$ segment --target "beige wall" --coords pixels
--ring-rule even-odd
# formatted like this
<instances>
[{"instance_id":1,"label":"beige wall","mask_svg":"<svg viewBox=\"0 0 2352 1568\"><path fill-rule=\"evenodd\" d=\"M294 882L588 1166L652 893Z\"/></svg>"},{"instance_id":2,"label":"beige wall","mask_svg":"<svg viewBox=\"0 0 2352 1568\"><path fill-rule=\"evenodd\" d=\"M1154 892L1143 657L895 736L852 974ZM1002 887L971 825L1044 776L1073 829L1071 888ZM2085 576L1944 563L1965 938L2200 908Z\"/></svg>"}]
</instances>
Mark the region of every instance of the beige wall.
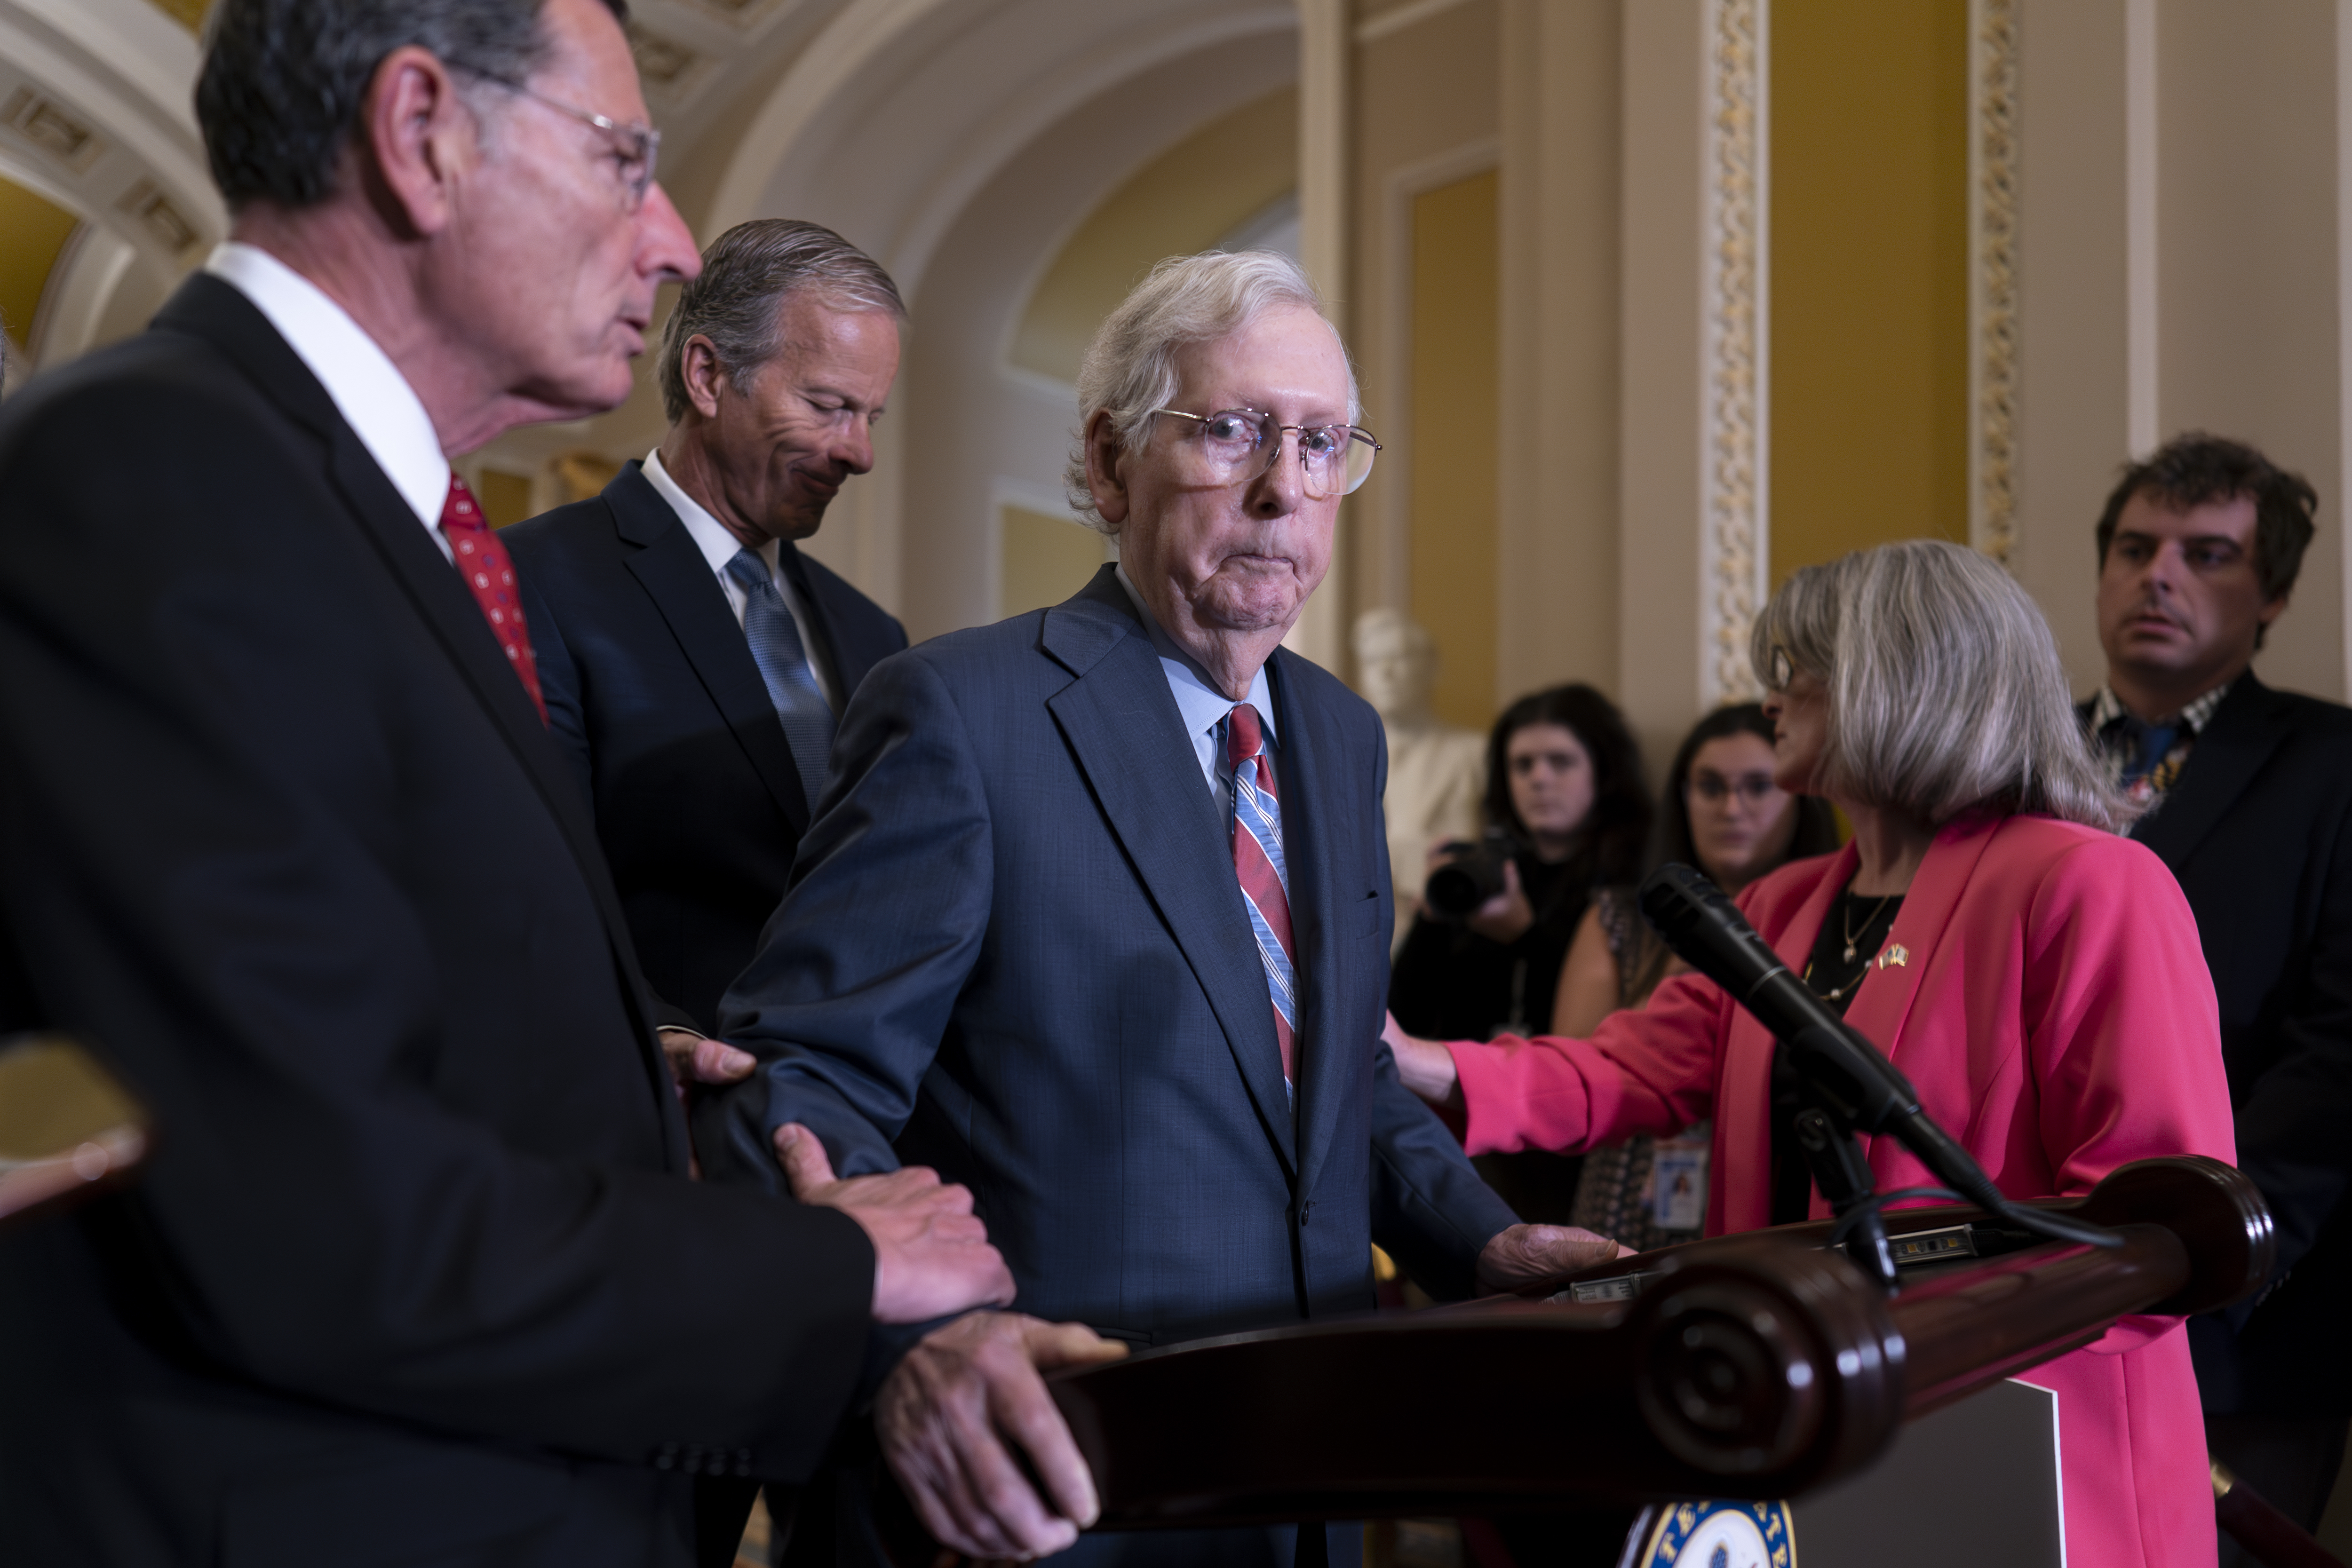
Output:
<instances>
[{"instance_id":1,"label":"beige wall","mask_svg":"<svg viewBox=\"0 0 2352 1568\"><path fill-rule=\"evenodd\" d=\"M1083 587L1107 559L1104 537L1064 515L1051 515L1015 506L1002 507L999 522L1002 564L997 614L1007 617L1061 603Z\"/></svg>"},{"instance_id":2,"label":"beige wall","mask_svg":"<svg viewBox=\"0 0 2352 1568\"><path fill-rule=\"evenodd\" d=\"M1619 549L1619 700L1654 768L1664 764L1697 712L1699 685L1700 490L1701 106L1702 0L1642 0L1623 11L1623 175L1621 349L1621 494Z\"/></svg>"},{"instance_id":3,"label":"beige wall","mask_svg":"<svg viewBox=\"0 0 2352 1568\"><path fill-rule=\"evenodd\" d=\"M1620 225L1623 32L1618 0L1503 0L1501 22L1501 358L1496 682L1496 700L1569 680L1585 681L1613 695L1619 693Z\"/></svg>"},{"instance_id":4,"label":"beige wall","mask_svg":"<svg viewBox=\"0 0 2352 1568\"><path fill-rule=\"evenodd\" d=\"M1486 692L1457 696L1461 722L1482 726L1493 710L1496 596L1492 550L1472 570L1481 582L1455 571L1424 588L1413 570L1415 502L1467 474L1458 504L1478 514L1486 538L1495 528L1495 444L1474 441L1462 450L1443 432L1425 443L1417 426L1415 314L1415 213L1418 197L1494 169L1498 161L1500 16L1496 0L1467 0L1406 25L1357 35L1350 84L1350 254L1347 296L1337 303L1356 359L1364 398L1364 421L1386 447L1371 482L1341 509L1340 545L1331 580L1323 591L1353 614L1374 605L1392 605L1457 626L1439 638L1441 658L1450 671L1478 670ZM1485 239L1489 291L1499 286L1492 217Z\"/></svg>"},{"instance_id":5,"label":"beige wall","mask_svg":"<svg viewBox=\"0 0 2352 1568\"><path fill-rule=\"evenodd\" d=\"M1060 248L1027 298L1007 354L1012 365L1073 383L1084 351L1105 318L1160 259L1207 249L1297 187L1298 110L1297 89L1286 87L1215 119L1151 161L1091 211Z\"/></svg>"},{"instance_id":6,"label":"beige wall","mask_svg":"<svg viewBox=\"0 0 2352 1568\"><path fill-rule=\"evenodd\" d=\"M2255 666L2267 681L2342 701L2347 691L2344 523L2347 348L2342 288L2339 17L2327 0L2284 0L2252 10L2217 0L2022 0L2021 52L2020 411L2017 574L2050 616L2074 688L2087 692L2104 671L2092 607L2097 576L2091 531L2118 465L2179 431L2199 427L2247 439L2310 477L2321 493L2320 528L2290 611Z\"/></svg>"},{"instance_id":7,"label":"beige wall","mask_svg":"<svg viewBox=\"0 0 2352 1568\"><path fill-rule=\"evenodd\" d=\"M2292 611L2273 632L2257 668L2267 681L2340 700L2345 696L2343 324L2338 320L2337 6L2329 0L2269 0L2257 9L2210 0L2161 0L2157 8L2157 412L2159 435L2199 427L2248 440L2310 478L2323 496L2325 525L2305 559Z\"/></svg>"},{"instance_id":8,"label":"beige wall","mask_svg":"<svg viewBox=\"0 0 2352 1568\"><path fill-rule=\"evenodd\" d=\"M2011 570L2045 611L2075 690L2090 690L2103 668L2096 639L2092 528L2116 466L2130 449L2125 0L2070 0L2057 5L2027 4L2021 9L2020 138L2030 155L2021 159L2019 406L2017 536Z\"/></svg>"}]
</instances>

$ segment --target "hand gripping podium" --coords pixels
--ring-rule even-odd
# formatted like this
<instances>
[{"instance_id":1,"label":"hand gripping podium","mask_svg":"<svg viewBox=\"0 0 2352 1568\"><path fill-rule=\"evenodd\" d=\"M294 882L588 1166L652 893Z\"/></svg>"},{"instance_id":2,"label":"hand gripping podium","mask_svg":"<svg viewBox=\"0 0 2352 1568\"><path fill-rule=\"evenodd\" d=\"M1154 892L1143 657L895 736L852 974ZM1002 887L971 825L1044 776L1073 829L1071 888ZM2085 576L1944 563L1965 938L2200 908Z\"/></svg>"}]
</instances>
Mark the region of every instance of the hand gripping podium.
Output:
<instances>
[{"instance_id":1,"label":"hand gripping podium","mask_svg":"<svg viewBox=\"0 0 2352 1568\"><path fill-rule=\"evenodd\" d=\"M1973 1207L1894 1209L1885 1219L1904 1278L1891 1295L1826 1243L1831 1221L1780 1228L1631 1257L1546 1287L1548 1301L1508 1299L1234 1335L1153 1350L1051 1378L1050 1387L1092 1469L1104 1510L1098 1528L1204 1527L1273 1521L1502 1514L1716 1499L1780 1500L1805 1494L1871 1466L1909 1422L2090 1341L2127 1313L2197 1313L2228 1305L2257 1290L2271 1270L2274 1246L2269 1213L2250 1180L2217 1160L2186 1155L2123 1166L2085 1197L2028 1204L2122 1231L2120 1248L2036 1239Z\"/></svg>"}]
</instances>

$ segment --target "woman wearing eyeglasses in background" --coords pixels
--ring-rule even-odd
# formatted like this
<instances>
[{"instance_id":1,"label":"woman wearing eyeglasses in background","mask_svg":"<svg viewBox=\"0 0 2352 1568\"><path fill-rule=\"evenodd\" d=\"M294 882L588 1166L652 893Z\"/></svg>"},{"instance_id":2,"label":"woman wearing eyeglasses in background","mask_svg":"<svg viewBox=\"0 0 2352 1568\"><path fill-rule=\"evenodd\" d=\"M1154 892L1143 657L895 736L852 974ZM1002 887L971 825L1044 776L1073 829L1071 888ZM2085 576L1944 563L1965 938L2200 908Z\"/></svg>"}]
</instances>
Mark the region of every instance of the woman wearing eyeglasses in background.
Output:
<instances>
[{"instance_id":1,"label":"woman wearing eyeglasses in background","mask_svg":"<svg viewBox=\"0 0 2352 1568\"><path fill-rule=\"evenodd\" d=\"M1786 790L1828 796L1854 825L1854 840L1836 855L1791 863L1749 885L1738 902L1785 964L1906 1073L1928 1112L2012 1198L2082 1194L2122 1163L2191 1152L2234 1163L2234 1143L2214 995L2193 917L2173 876L2147 849L2112 831L2128 811L2094 761L2074 716L2050 630L2025 592L1983 555L1943 541L1912 541L1801 570L1775 594L1757 624L1750 653L1776 725L1776 782ZM1589 1036L1438 1043L1391 1037L1403 1082L1428 1101L1460 1105L1471 1153L1533 1147L1572 1152L1633 1133L1671 1134L1713 1117L1706 1228L1713 1235L1827 1216L1791 1126L1809 1095L1769 1031L1701 975L1665 978L1645 1009L1613 1012ZM2075 1568L2211 1565L2217 1551L2198 1393L2180 1318L2137 1315L2024 1376L2057 1393L2065 1543ZM1876 1137L1864 1150L1878 1192L1936 1183L1895 1138Z\"/></svg>"},{"instance_id":2,"label":"woman wearing eyeglasses in background","mask_svg":"<svg viewBox=\"0 0 2352 1568\"><path fill-rule=\"evenodd\" d=\"M1773 723L1759 704L1721 707L1698 721L1677 749L1663 795L1661 861L1694 865L1733 896L1789 861L1833 852L1840 846L1834 814L1825 799L1790 794L1774 781ZM1584 1160L1570 1222L1642 1250L1698 1238L1703 1228L1709 1126L1702 1122L1667 1142L1662 1155L1656 1141L1645 1133L1594 1150ZM1610 1012L1644 1005L1662 979L1685 969L1639 914L1634 884L1604 887L1584 916L1567 957L1552 1012L1551 1033L1588 1037Z\"/></svg>"}]
</instances>

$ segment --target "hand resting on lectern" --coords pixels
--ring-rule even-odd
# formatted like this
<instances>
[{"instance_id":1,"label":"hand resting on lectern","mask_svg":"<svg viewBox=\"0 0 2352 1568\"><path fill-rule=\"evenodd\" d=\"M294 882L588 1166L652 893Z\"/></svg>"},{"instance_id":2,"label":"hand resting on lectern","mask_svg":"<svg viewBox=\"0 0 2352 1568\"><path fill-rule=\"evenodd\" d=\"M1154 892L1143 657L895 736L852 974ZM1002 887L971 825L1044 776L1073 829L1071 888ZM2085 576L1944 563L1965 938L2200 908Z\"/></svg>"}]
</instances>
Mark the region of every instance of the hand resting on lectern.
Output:
<instances>
[{"instance_id":1,"label":"hand resting on lectern","mask_svg":"<svg viewBox=\"0 0 2352 1568\"><path fill-rule=\"evenodd\" d=\"M988 1240L968 1187L943 1183L929 1166L907 1166L881 1175L837 1179L821 1140L797 1124L786 1124L774 1132L774 1148L797 1201L836 1207L858 1222L873 1244L876 1255L873 1316L882 1323L916 1323L980 1307L1010 1304L1015 1294L1014 1281L1001 1254Z\"/></svg>"},{"instance_id":2,"label":"hand resting on lectern","mask_svg":"<svg viewBox=\"0 0 2352 1568\"><path fill-rule=\"evenodd\" d=\"M919 1341L887 1379L876 1400L876 1427L885 1456L925 1525L940 1542L981 1558L1028 1557L1065 1550L1099 1512L1091 1477L1040 1375L1055 1367L1118 1358L1127 1348L1076 1323L1051 1324L1024 1314L969 1310L1009 1303L1015 1294L1012 1275L972 1210L969 1188L943 1184L928 1167L904 1167L883 1176L836 1179L820 1139L790 1123L774 1134L777 1156L799 1201L836 1206L866 1228L877 1252L874 1314L878 1322L906 1323L969 1312ZM1049 1497L1041 1500L1007 1447L1008 1437L1024 1451Z\"/></svg>"}]
</instances>

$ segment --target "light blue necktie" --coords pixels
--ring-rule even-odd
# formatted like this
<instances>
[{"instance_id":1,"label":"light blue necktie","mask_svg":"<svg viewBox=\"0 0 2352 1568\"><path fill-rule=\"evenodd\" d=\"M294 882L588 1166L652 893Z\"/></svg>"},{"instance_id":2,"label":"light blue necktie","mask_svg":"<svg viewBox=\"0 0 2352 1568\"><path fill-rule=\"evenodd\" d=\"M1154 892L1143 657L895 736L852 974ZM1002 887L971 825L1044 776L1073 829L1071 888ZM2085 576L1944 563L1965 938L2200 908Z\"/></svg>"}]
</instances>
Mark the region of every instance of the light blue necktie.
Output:
<instances>
[{"instance_id":1,"label":"light blue necktie","mask_svg":"<svg viewBox=\"0 0 2352 1568\"><path fill-rule=\"evenodd\" d=\"M780 718L803 783L807 804L813 816L827 778L835 719L813 671L795 621L779 593L765 561L749 549L740 550L728 562L727 574L746 594L744 627L750 649Z\"/></svg>"}]
</instances>

